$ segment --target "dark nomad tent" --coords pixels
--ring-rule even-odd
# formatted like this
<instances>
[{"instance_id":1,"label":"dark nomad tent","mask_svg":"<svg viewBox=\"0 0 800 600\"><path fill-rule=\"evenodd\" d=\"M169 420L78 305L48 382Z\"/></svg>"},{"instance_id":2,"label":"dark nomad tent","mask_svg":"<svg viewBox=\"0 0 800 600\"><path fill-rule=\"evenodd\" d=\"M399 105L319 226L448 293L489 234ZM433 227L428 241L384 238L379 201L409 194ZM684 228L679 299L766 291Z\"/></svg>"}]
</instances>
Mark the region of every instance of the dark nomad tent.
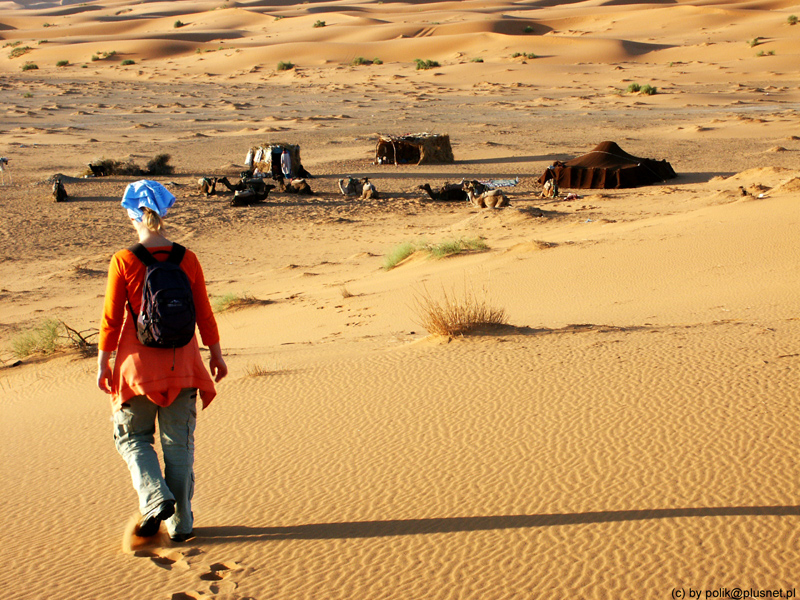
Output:
<instances>
[{"instance_id":1,"label":"dark nomad tent","mask_svg":"<svg viewBox=\"0 0 800 600\"><path fill-rule=\"evenodd\" d=\"M375 164L414 164L453 163L454 161L449 135L440 135L428 133L421 133L400 136L380 135L377 143Z\"/></svg>"},{"instance_id":2,"label":"dark nomad tent","mask_svg":"<svg viewBox=\"0 0 800 600\"><path fill-rule=\"evenodd\" d=\"M604 141L588 153L565 162L557 161L545 171L539 179L541 184L550 179L555 179L560 188L601 189L638 187L676 177L675 173L668 161L634 157L622 150L615 142Z\"/></svg>"}]
</instances>

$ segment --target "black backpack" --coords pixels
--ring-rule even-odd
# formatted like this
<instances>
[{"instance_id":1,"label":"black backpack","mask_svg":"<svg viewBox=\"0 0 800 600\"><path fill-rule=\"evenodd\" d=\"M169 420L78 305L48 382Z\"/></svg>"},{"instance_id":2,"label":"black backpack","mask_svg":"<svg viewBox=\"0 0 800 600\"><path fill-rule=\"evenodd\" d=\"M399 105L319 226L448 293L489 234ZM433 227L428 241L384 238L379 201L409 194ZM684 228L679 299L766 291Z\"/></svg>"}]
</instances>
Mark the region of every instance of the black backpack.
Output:
<instances>
[{"instance_id":1,"label":"black backpack","mask_svg":"<svg viewBox=\"0 0 800 600\"><path fill-rule=\"evenodd\" d=\"M193 295L189 278L179 266L187 250L178 244L173 244L167 260L163 262L156 260L142 244L137 244L128 249L146 266L142 296L141 313L137 316L128 300L128 305L136 324L137 336L140 342L146 346L160 348L174 348L186 346L193 338L195 333L196 317Z\"/></svg>"}]
</instances>

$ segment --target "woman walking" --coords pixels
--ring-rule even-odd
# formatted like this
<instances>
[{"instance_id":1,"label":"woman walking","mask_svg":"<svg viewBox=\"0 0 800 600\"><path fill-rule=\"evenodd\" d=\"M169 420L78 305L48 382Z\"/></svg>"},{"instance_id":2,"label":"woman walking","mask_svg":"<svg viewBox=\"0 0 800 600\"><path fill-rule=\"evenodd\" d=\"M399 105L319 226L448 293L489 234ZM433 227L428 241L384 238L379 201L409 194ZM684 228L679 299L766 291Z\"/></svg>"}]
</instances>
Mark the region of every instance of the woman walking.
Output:
<instances>
[{"instance_id":1,"label":"woman walking","mask_svg":"<svg viewBox=\"0 0 800 600\"><path fill-rule=\"evenodd\" d=\"M137 493L142 517L135 533L143 538L157 534L161 522L165 520L171 540L181 542L193 537L193 519L191 503L194 490L194 434L198 391L204 409L216 395L214 383L226 377L228 370L222 355L217 325L209 302L202 268L195 254L165 238L163 220L175 200L174 196L157 182L143 180L127 186L122 200L140 243L128 250L119 250L111 260L99 338L97 383L101 390L111 395L114 414L114 438L117 449L127 464ZM193 301L197 327L203 342L210 350L209 371L203 364L197 339L190 324L188 344L156 347L151 336L142 335L137 326L137 316L142 314L146 272L150 272L143 261L153 262L151 258L161 262L178 262L190 286L189 305ZM163 475L154 446L156 420L158 425L164 461ZM115 350L116 356L112 368L111 355Z\"/></svg>"}]
</instances>

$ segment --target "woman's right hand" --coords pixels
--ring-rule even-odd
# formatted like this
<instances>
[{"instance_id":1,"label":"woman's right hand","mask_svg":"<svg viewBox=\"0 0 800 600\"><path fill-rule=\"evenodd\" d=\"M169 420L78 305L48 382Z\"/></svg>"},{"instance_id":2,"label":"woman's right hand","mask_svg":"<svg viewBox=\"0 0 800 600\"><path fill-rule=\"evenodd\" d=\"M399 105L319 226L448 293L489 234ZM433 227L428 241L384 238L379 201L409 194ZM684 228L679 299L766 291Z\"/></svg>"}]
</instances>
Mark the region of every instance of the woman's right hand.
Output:
<instances>
[{"instance_id":1,"label":"woman's right hand","mask_svg":"<svg viewBox=\"0 0 800 600\"><path fill-rule=\"evenodd\" d=\"M113 372L110 365L110 352L99 351L98 356L98 365L97 384L100 390L101 390L108 394L112 394L112 378Z\"/></svg>"}]
</instances>

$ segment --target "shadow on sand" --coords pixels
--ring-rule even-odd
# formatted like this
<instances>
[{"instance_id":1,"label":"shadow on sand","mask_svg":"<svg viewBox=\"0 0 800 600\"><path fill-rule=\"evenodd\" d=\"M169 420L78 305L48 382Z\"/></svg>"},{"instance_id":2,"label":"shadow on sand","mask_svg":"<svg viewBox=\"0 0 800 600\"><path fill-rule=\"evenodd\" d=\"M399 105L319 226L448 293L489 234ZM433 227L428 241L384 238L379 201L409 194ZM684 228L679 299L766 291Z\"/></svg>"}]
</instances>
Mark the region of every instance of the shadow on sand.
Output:
<instances>
[{"instance_id":1,"label":"shadow on sand","mask_svg":"<svg viewBox=\"0 0 800 600\"><path fill-rule=\"evenodd\" d=\"M195 535L205 543L227 543L239 541L261 541L295 539L351 539L512 529L521 529L664 519L755 516L800 516L800 506L756 506L752 507L715 507L609 511L556 514L459 517L307 524L281 527L226 526L195 528Z\"/></svg>"}]
</instances>

